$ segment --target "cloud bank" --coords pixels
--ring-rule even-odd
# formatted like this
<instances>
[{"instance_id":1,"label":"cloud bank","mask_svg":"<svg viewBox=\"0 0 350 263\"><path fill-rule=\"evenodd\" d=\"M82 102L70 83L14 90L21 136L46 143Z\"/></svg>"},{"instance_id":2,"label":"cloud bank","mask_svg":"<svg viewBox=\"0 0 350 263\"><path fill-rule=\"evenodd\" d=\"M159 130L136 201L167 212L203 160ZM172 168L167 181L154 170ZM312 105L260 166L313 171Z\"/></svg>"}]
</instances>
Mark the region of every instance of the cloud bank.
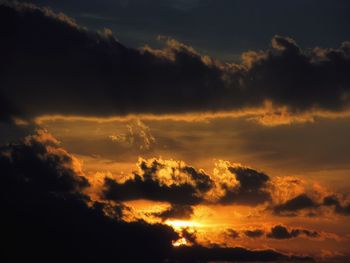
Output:
<instances>
[{"instance_id":1,"label":"cloud bank","mask_svg":"<svg viewBox=\"0 0 350 263\"><path fill-rule=\"evenodd\" d=\"M250 250L242 248L223 248L218 246L204 247L197 243L196 234L185 229L179 235L171 227L160 224L150 224L140 220L127 222L122 219L126 207L119 203L92 200L84 191L91 185L86 177L78 160L64 149L60 147L59 142L47 132L42 130L19 141L0 148L0 176L2 188L0 199L4 212L2 216L1 232L6 240L1 258L4 262L11 261L60 262L70 260L76 262L106 262L111 260L133 262L143 262L145 258L154 262L161 262L165 260L185 262L190 258L203 261L218 260L261 260L266 261L299 259L304 260L311 260L307 257L287 256L272 250ZM192 246L175 248L171 245L180 237L188 239ZM197 182L202 182L205 177L194 170L189 169L188 175L196 178ZM148 173L156 168L141 164ZM173 205L174 213L182 213L181 209ZM172 217L171 213L162 216ZM159 166L158 162L152 166Z\"/></svg>"},{"instance_id":2,"label":"cloud bank","mask_svg":"<svg viewBox=\"0 0 350 263\"><path fill-rule=\"evenodd\" d=\"M6 3L0 5L2 40L0 46L1 58L1 84L0 97L3 102L1 119L6 120L16 117L30 119L49 114L97 116L110 116L132 114L169 114L189 112L211 112L239 110L263 107L267 101L275 107L282 107L291 114L297 114L314 111L342 112L348 108L350 95L350 43L345 41L339 48L322 49L317 47L311 50L300 48L294 40L287 37L273 36L271 49L263 51L250 51L242 54L242 64L229 64L220 62L200 54L190 47L171 39L165 39L166 44L165 48L158 50L148 47L138 50L125 47L114 37L110 30L92 32L78 25L70 18L63 14L57 14L48 9L26 4Z\"/></svg>"}]
</instances>

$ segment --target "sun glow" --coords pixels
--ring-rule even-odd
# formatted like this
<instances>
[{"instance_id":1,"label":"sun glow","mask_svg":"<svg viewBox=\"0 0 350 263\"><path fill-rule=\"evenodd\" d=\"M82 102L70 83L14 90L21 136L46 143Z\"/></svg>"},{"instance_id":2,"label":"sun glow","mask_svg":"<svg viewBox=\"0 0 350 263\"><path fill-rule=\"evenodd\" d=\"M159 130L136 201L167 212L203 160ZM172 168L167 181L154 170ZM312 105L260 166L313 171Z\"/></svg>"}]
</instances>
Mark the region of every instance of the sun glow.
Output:
<instances>
[{"instance_id":1,"label":"sun glow","mask_svg":"<svg viewBox=\"0 0 350 263\"><path fill-rule=\"evenodd\" d=\"M202 227L203 225L199 223L194 221L176 220L167 220L165 223L170 226L171 226L176 229L189 228L189 227L192 228Z\"/></svg>"},{"instance_id":2,"label":"sun glow","mask_svg":"<svg viewBox=\"0 0 350 263\"><path fill-rule=\"evenodd\" d=\"M187 244L187 240L185 238L181 238L177 240L178 241L173 242L173 246L177 247L182 246L186 246Z\"/></svg>"}]
</instances>

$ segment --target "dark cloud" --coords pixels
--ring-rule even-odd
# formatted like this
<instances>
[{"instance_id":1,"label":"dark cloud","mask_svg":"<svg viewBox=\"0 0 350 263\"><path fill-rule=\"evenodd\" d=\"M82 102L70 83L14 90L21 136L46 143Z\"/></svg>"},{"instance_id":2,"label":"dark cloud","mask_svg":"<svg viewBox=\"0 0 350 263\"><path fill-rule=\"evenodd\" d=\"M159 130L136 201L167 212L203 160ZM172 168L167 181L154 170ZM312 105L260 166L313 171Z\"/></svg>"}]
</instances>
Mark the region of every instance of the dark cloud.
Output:
<instances>
[{"instance_id":1,"label":"dark cloud","mask_svg":"<svg viewBox=\"0 0 350 263\"><path fill-rule=\"evenodd\" d=\"M0 148L0 174L1 186L0 199L2 206L2 218L1 229L2 237L5 241L0 261L7 262L21 262L25 261L46 262L62 262L66 261L81 262L105 262L113 260L134 262L148 258L158 262L164 259L170 252L172 248L172 242L179 237L171 228L163 225L151 225L141 221L131 223L121 222L121 216L125 207L118 205L109 205L98 202L94 202L82 192L90 183L83 177L73 157L57 145L57 141L51 136L44 132L40 132L36 135L30 136L19 142Z\"/></svg>"},{"instance_id":2,"label":"dark cloud","mask_svg":"<svg viewBox=\"0 0 350 263\"><path fill-rule=\"evenodd\" d=\"M350 214L350 204L348 204L344 206L336 206L335 211L337 213L343 215L349 216Z\"/></svg>"},{"instance_id":3,"label":"dark cloud","mask_svg":"<svg viewBox=\"0 0 350 263\"><path fill-rule=\"evenodd\" d=\"M228 229L227 231L227 235L231 238L236 239L240 237L240 236L239 232L233 229Z\"/></svg>"},{"instance_id":4,"label":"dark cloud","mask_svg":"<svg viewBox=\"0 0 350 263\"><path fill-rule=\"evenodd\" d=\"M229 165L228 172L231 173L232 178L228 180L219 176L211 176L207 174L202 170L198 170L179 161L156 159L142 160L138 163L139 171L134 173L130 178L119 182L112 178L105 178L104 189L102 193L103 198L120 201L144 199L169 202L174 205L169 210L159 213L158 215L165 218L171 215L186 216L190 216L192 210L191 206L202 203L222 204L224 205L235 204L255 206L272 200L268 189L268 183L270 179L267 175L250 168L239 165Z\"/></svg>"},{"instance_id":5,"label":"dark cloud","mask_svg":"<svg viewBox=\"0 0 350 263\"><path fill-rule=\"evenodd\" d=\"M265 234L267 238L276 239L288 239L295 238L301 236L303 236L311 238L317 238L321 236L318 232L310 230L297 228L289 229L286 227L282 225L276 225L271 228L270 232L265 232L265 231L261 229L247 230L242 231L243 234L249 238L254 238L252 239L263 237ZM229 238L236 239L240 237L240 232L236 231L232 229L228 229L226 233Z\"/></svg>"},{"instance_id":6,"label":"dark cloud","mask_svg":"<svg viewBox=\"0 0 350 263\"><path fill-rule=\"evenodd\" d=\"M185 228L181 230L181 236L186 239L187 242L191 245L198 245L196 233L197 234L196 232L190 232L189 229Z\"/></svg>"},{"instance_id":7,"label":"dark cloud","mask_svg":"<svg viewBox=\"0 0 350 263\"><path fill-rule=\"evenodd\" d=\"M302 229L300 230L299 228L299 232L302 234L303 234L308 237L315 238L320 237L320 234L318 232L309 230Z\"/></svg>"},{"instance_id":8,"label":"dark cloud","mask_svg":"<svg viewBox=\"0 0 350 263\"><path fill-rule=\"evenodd\" d=\"M0 46L1 58L1 100L6 102L1 120L16 116L32 118L44 114L66 114L107 116L131 113L177 113L195 111L212 111L241 109L245 107L262 106L267 99L278 105L288 105L291 112L298 113L316 108L334 111L340 111L349 105L350 69L349 42L344 42L339 49L317 49L313 51L303 50L291 39L278 36L273 38L272 49L262 52L248 52L243 57L243 63L239 65L221 64L199 54L191 48L172 40L167 40L167 47L161 51L148 48L142 51L127 48L119 43L108 30L99 33L88 31L63 14L56 14L49 10L21 4L1 4L0 9L2 40Z\"/></svg>"},{"instance_id":9,"label":"dark cloud","mask_svg":"<svg viewBox=\"0 0 350 263\"><path fill-rule=\"evenodd\" d=\"M180 185L180 186L175 185L169 186L163 186L155 180L146 179L145 182L139 175L135 175L133 179L128 180L124 183L119 183L112 179L108 178L105 179L105 189L103 192L103 197L110 200L126 201L131 200L136 200L145 199L157 201L165 201L180 204L196 204L200 202L201 198L195 196L196 191L194 187L189 184Z\"/></svg>"},{"instance_id":10,"label":"dark cloud","mask_svg":"<svg viewBox=\"0 0 350 263\"><path fill-rule=\"evenodd\" d=\"M247 167L239 166L232 166L227 169L236 176L235 177L239 184L235 186L230 186L223 184L223 189L224 187L226 193L220 200L221 203L228 204L232 203L248 205L256 205L261 204L267 201L271 200L271 196L267 191L267 184L270 179L267 175L263 173Z\"/></svg>"},{"instance_id":11,"label":"dark cloud","mask_svg":"<svg viewBox=\"0 0 350 263\"><path fill-rule=\"evenodd\" d=\"M251 69L247 73L247 86L257 90L254 91L279 104L291 106L295 110L301 110L310 109L310 107L318 107L326 109L339 109L347 104L347 100L343 96L348 93L349 81L347 78L347 72L349 72L349 42L344 42L340 49L324 50L315 50L309 54L301 49L292 39L279 36L274 36L271 46L275 49L264 54L254 53L255 57L252 62L248 55L248 62L252 63ZM269 87L265 89L260 89L261 82Z\"/></svg>"},{"instance_id":12,"label":"dark cloud","mask_svg":"<svg viewBox=\"0 0 350 263\"><path fill-rule=\"evenodd\" d=\"M184 205L172 204L169 208L164 211L158 213L154 213L153 215L162 219L162 220L173 219L190 219L194 211L193 212L193 207L189 205Z\"/></svg>"},{"instance_id":13,"label":"dark cloud","mask_svg":"<svg viewBox=\"0 0 350 263\"><path fill-rule=\"evenodd\" d=\"M330 206L334 207L334 212L341 215L348 216L350 215L350 205L349 203L345 204L342 204L342 203L337 196L333 195L332 195L324 198L323 203L324 206Z\"/></svg>"},{"instance_id":14,"label":"dark cloud","mask_svg":"<svg viewBox=\"0 0 350 263\"><path fill-rule=\"evenodd\" d=\"M182 205L188 206L197 204L203 201L203 194L213 187L213 183L209 176L202 171L198 171L191 167L184 165L182 167L180 163L173 161L165 161L154 159L149 161L141 160L139 164L139 173L134 173L132 178L128 179L124 182L118 182L110 178L105 178L104 189L102 194L104 198L111 200L123 201L130 200L146 199L156 201L165 201L172 204L181 205L174 208L178 209ZM172 210L168 213L180 212Z\"/></svg>"},{"instance_id":15,"label":"dark cloud","mask_svg":"<svg viewBox=\"0 0 350 263\"><path fill-rule=\"evenodd\" d=\"M167 34L183 40L189 41L195 45L216 56L220 55L225 59L237 59L240 53L245 50L258 49L265 47L268 37L279 32L290 35L302 40L306 46L322 45L331 46L336 45L341 41L349 38L349 33L345 25L349 23L348 14L350 10L350 3L346 0L339 0L333 3L326 0L310 0L306 2L301 0L286 2L275 0L264 2L257 0L242 1L238 0L222 0L218 1L206 0L118 0L114 1L106 0L95 1L91 0L86 0L83 5L75 1L39 0L27 0L45 6L52 6L57 10L61 10L75 16L80 23L95 28L101 28L107 25L115 30L123 41L136 47L148 43L156 44L153 37L159 34Z\"/></svg>"},{"instance_id":16,"label":"dark cloud","mask_svg":"<svg viewBox=\"0 0 350 263\"><path fill-rule=\"evenodd\" d=\"M274 207L274 212L278 214L289 213L294 213L304 209L310 209L319 207L319 204L316 202L306 194L302 194L281 204Z\"/></svg>"},{"instance_id":17,"label":"dark cloud","mask_svg":"<svg viewBox=\"0 0 350 263\"><path fill-rule=\"evenodd\" d=\"M331 205L339 206L340 204L340 200L339 202L338 197L334 196L326 196L323 200L323 204L326 206L333 206Z\"/></svg>"},{"instance_id":18,"label":"dark cloud","mask_svg":"<svg viewBox=\"0 0 350 263\"><path fill-rule=\"evenodd\" d=\"M297 237L303 235L312 238L316 238L320 236L321 235L317 232L304 229L293 229L289 230L287 227L280 225L278 225L271 228L271 232L267 233L267 235L265 235L269 238L278 239L289 239Z\"/></svg>"},{"instance_id":19,"label":"dark cloud","mask_svg":"<svg viewBox=\"0 0 350 263\"><path fill-rule=\"evenodd\" d=\"M245 230L244 233L247 237L254 238L258 238L263 236L264 235L264 231L259 229L255 229L257 230Z\"/></svg>"},{"instance_id":20,"label":"dark cloud","mask_svg":"<svg viewBox=\"0 0 350 263\"><path fill-rule=\"evenodd\" d=\"M0 148L1 154L0 153L1 169L3 175L2 179L7 183L17 182L22 184L27 187L36 188L40 191L44 191L58 193L67 193L78 192L87 187L89 183L86 178L82 176L78 161L71 155L63 149L59 147L57 140L45 131L39 130L37 135L29 136L17 144L12 144Z\"/></svg>"},{"instance_id":21,"label":"dark cloud","mask_svg":"<svg viewBox=\"0 0 350 263\"><path fill-rule=\"evenodd\" d=\"M308 215L311 217L316 216L320 212L321 212L323 208L327 207L331 207L334 214L346 216L350 216L350 205L347 201L342 200L335 194L324 197L323 200L319 201L315 200L306 194L305 193L300 195L285 202L285 203L274 206L273 209L274 213L278 215L289 216L294 216L298 215L298 212L305 210L309 211Z\"/></svg>"},{"instance_id":22,"label":"dark cloud","mask_svg":"<svg viewBox=\"0 0 350 263\"><path fill-rule=\"evenodd\" d=\"M242 248L223 248L218 246L214 246L209 248L200 246L193 246L191 247L181 246L173 250L173 258L181 262L212 262L210 261L225 262L248 261L248 262L285 261L313 261L313 259L309 257L288 256L284 255L272 250L258 250L252 251Z\"/></svg>"},{"instance_id":23,"label":"dark cloud","mask_svg":"<svg viewBox=\"0 0 350 263\"><path fill-rule=\"evenodd\" d=\"M182 168L182 170L183 172L189 174L192 180L196 182L196 187L202 192L206 192L212 188L213 186L213 182L209 176L202 170L197 170L194 168L190 166L186 166Z\"/></svg>"}]
</instances>

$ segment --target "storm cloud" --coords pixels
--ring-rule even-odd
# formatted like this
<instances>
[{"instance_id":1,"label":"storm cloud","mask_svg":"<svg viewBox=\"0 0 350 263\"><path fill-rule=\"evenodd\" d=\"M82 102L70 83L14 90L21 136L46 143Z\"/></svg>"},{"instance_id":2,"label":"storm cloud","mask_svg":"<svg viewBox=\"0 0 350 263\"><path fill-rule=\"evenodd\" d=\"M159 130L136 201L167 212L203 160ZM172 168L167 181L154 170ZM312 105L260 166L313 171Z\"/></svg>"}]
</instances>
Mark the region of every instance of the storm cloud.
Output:
<instances>
[{"instance_id":1,"label":"storm cloud","mask_svg":"<svg viewBox=\"0 0 350 263\"><path fill-rule=\"evenodd\" d=\"M307 112L313 110L344 111L349 104L350 74L350 43L345 41L339 48L328 49L316 48L312 50L302 50L292 38L276 36L272 39L272 48L265 51L252 51L242 54L242 64L228 64L219 62L200 54L190 47L171 39L165 39L166 45L164 49L158 50L147 47L140 50L128 48L118 42L110 30L92 32L78 25L70 18L61 13L57 14L48 9L40 8L32 5L4 3L0 7L1 26L0 30L3 37L0 46L1 58L1 101L6 101L1 119L5 120L17 117L30 119L45 114L81 115L100 116L122 115L134 113L152 113L156 114L194 112L208 112L228 110L238 110L250 107L261 107L268 101L277 106L286 106L291 113Z\"/></svg>"}]
</instances>

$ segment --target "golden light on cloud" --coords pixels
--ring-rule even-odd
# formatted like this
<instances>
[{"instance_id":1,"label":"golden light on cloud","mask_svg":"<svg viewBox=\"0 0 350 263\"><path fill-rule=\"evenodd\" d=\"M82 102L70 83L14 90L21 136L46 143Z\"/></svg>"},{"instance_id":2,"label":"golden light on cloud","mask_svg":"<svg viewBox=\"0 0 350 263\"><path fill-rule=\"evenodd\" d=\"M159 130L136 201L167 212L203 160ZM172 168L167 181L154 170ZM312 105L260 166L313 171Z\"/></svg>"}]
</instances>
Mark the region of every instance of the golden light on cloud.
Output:
<instances>
[{"instance_id":1,"label":"golden light on cloud","mask_svg":"<svg viewBox=\"0 0 350 263\"><path fill-rule=\"evenodd\" d=\"M239 109L226 111L204 112L173 113L171 114L133 114L97 117L95 116L68 115L59 115L61 114L51 115L48 114L35 117L33 121L38 125L43 125L49 122L75 122L79 121L90 122L94 122L100 124L106 123L121 122L149 121L153 121L198 122L207 122L211 120L231 118L235 119L240 118L245 118L246 120L255 122L265 126L271 126L288 125L298 123L311 123L315 122L315 119L335 119L350 118L350 108L346 108L345 110L338 112L314 108L310 110L302 112L293 112L288 106L279 106L268 100L266 100L260 107L247 107Z\"/></svg>"},{"instance_id":2,"label":"golden light on cloud","mask_svg":"<svg viewBox=\"0 0 350 263\"><path fill-rule=\"evenodd\" d=\"M101 1L106 3L84 7L85 16L71 11L77 7L68 4L43 7L22 1L0 0L1 61L0 82L0 181L2 185L0 197L5 229L0 228L5 247L0 263L31 261L45 263L53 254L55 262L65 262L72 257L75 263L124 262L329 262L337 263L350 262L350 139L350 44L348 31L345 27L350 1L302 6L290 1L294 11L303 10L304 18L292 13L282 21L276 5L262 4L258 16L251 16L249 6L223 1L180 0L162 1L162 5L141 1ZM240 25L234 37L221 38L217 33L236 23L241 17L247 17L250 22ZM93 22L94 27L105 28L104 23L117 19L119 27L97 31L75 23L75 19ZM206 25L209 16L215 21L207 39L203 41L201 25ZM293 32L303 44L318 40L305 48L289 36L280 36L277 32ZM305 31L306 26L311 16L313 21L325 22L310 32ZM147 45L148 38L166 32L156 39L165 43ZM121 41L113 34L112 29L118 31ZM199 21L191 28L192 17ZM261 25L252 31L257 19ZM183 17L189 26L183 29ZM183 43L173 38L178 38L191 42ZM65 11L77 17L67 17ZM272 36L270 44L264 41ZM286 21L294 17L299 21Z\"/></svg>"},{"instance_id":3,"label":"golden light on cloud","mask_svg":"<svg viewBox=\"0 0 350 263\"><path fill-rule=\"evenodd\" d=\"M174 247L185 246L188 244L187 240L185 238L181 238L179 239L174 242L173 241L173 245Z\"/></svg>"}]
</instances>

